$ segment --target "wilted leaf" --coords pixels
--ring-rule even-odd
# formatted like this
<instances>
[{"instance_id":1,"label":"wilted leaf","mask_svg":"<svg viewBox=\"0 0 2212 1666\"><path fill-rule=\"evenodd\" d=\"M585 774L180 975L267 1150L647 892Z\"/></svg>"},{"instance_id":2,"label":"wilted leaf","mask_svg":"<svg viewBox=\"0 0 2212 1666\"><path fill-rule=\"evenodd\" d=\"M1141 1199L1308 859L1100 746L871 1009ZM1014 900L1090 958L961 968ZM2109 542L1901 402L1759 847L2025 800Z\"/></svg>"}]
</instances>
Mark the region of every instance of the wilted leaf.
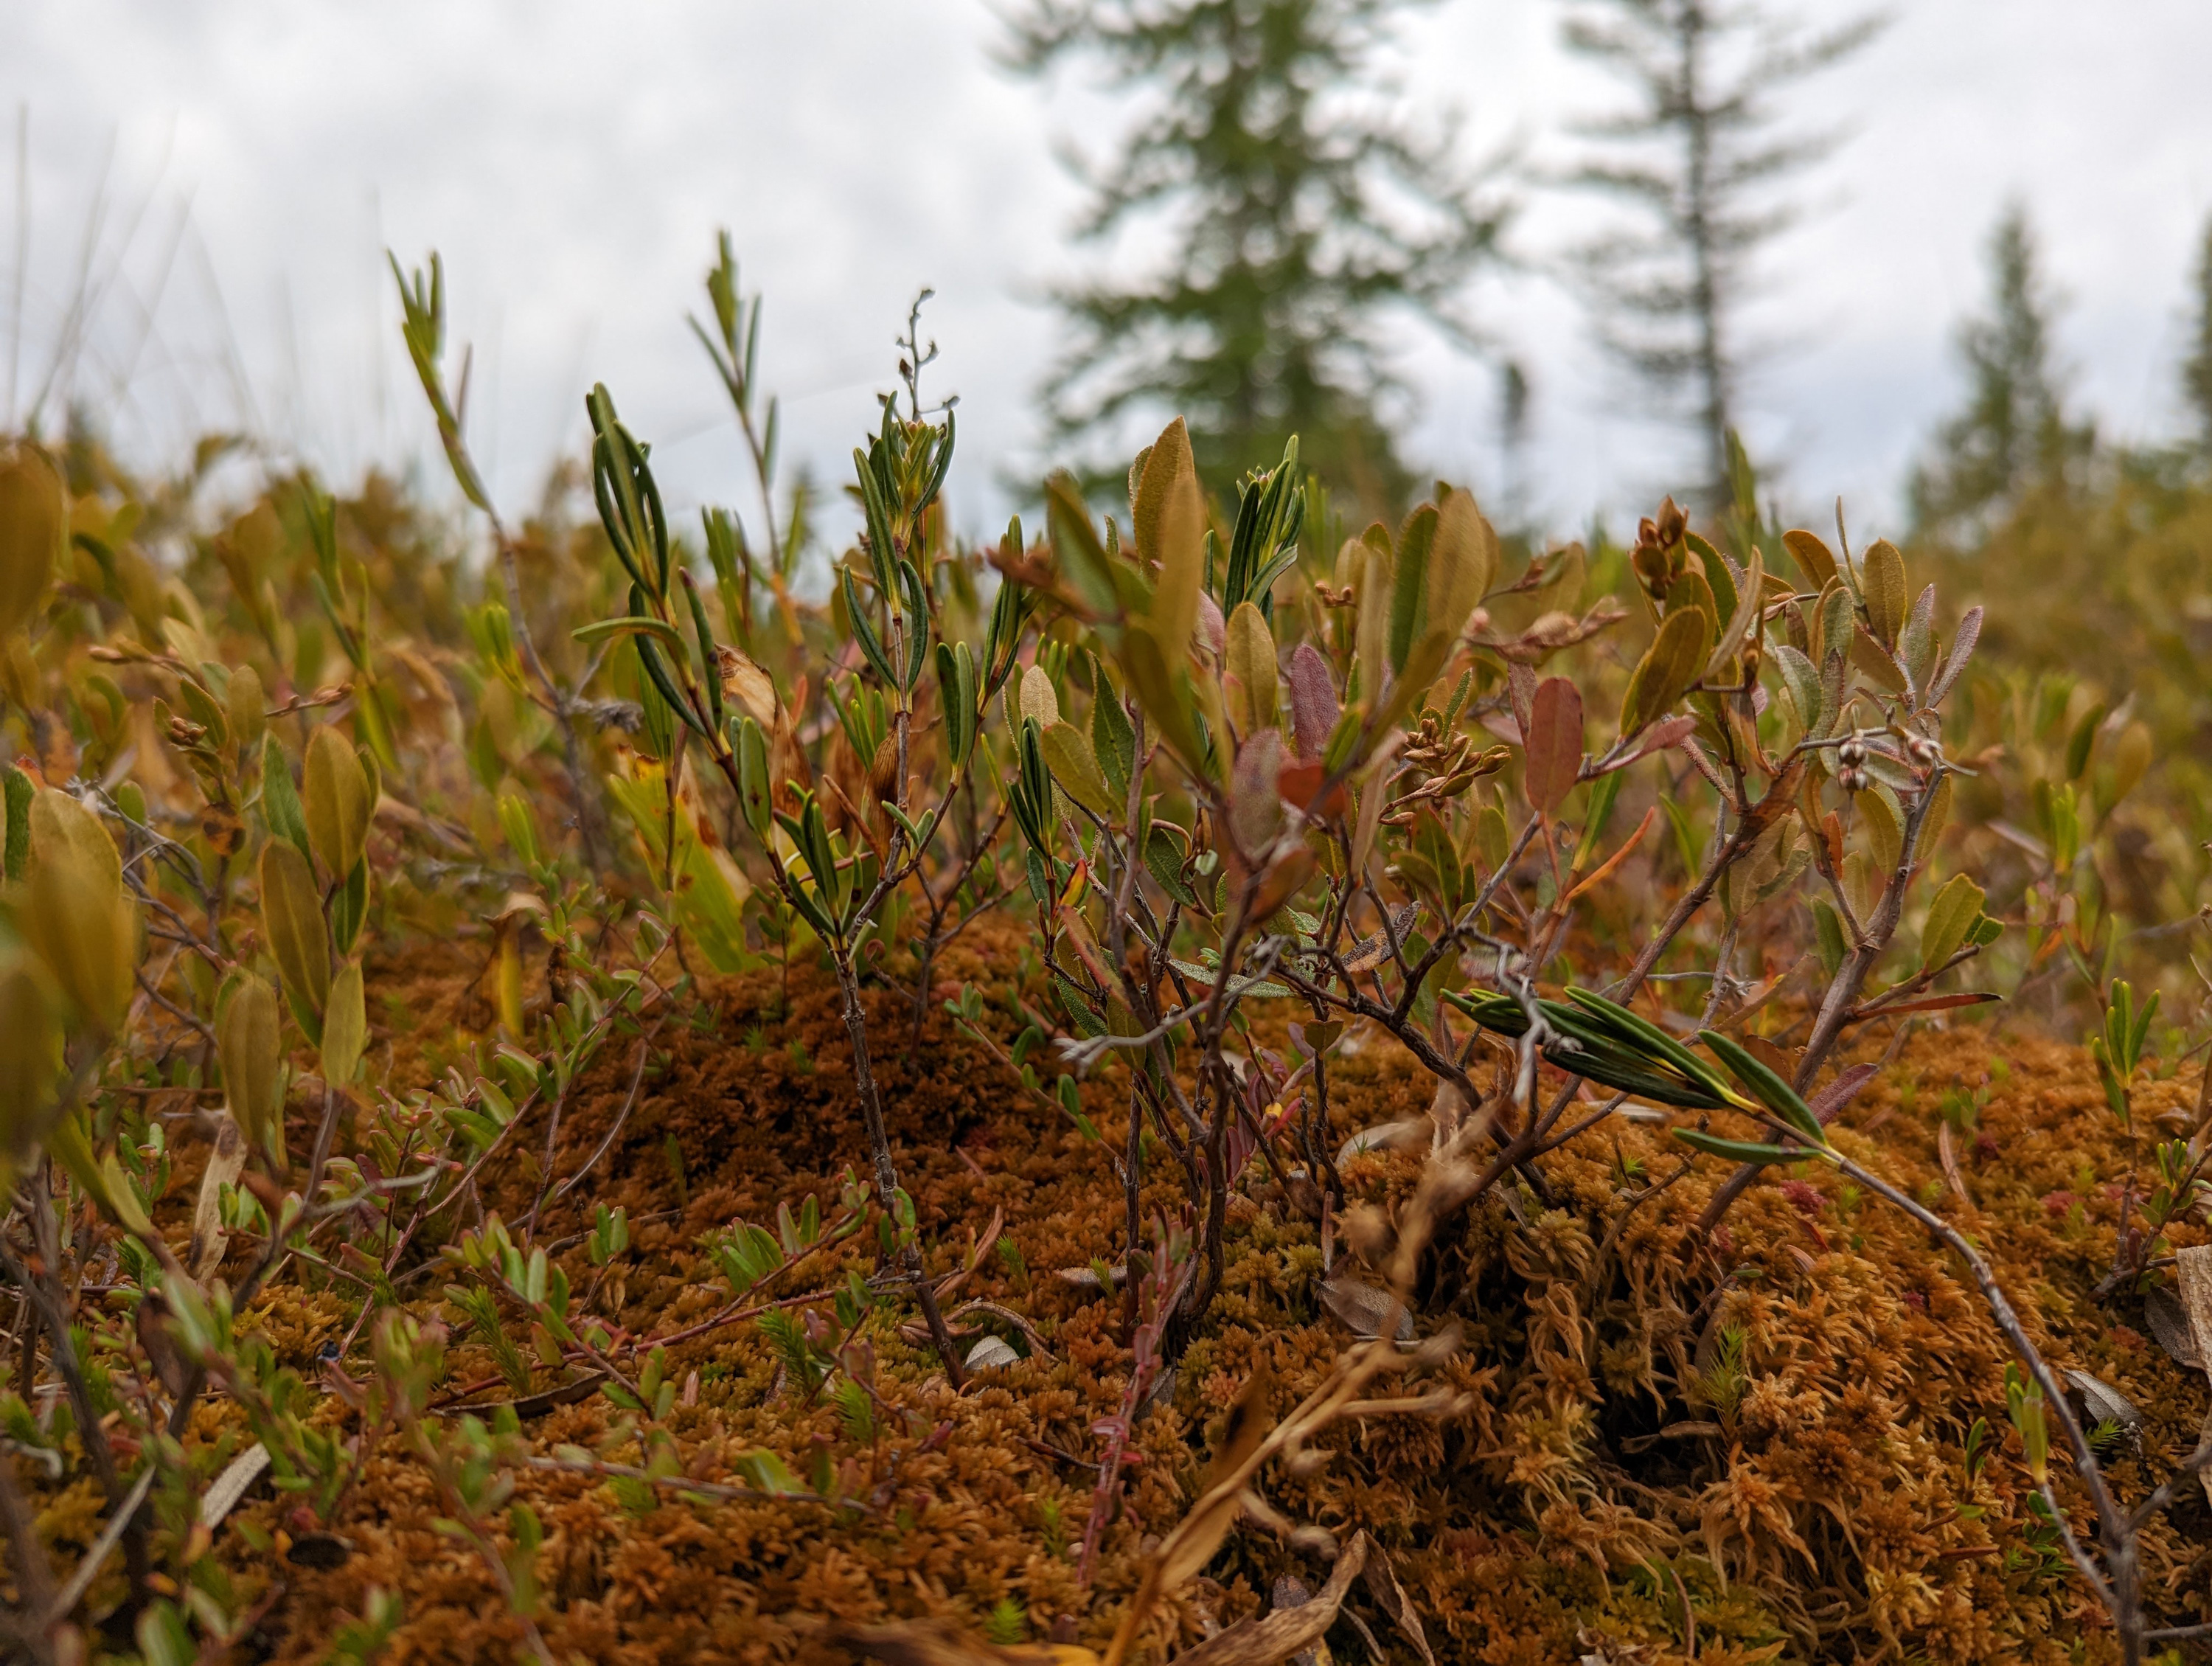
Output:
<instances>
[{"instance_id":1,"label":"wilted leaf","mask_svg":"<svg viewBox=\"0 0 2212 1666\"><path fill-rule=\"evenodd\" d=\"M271 1460L267 1448L257 1440L241 1450L209 1485L200 1501L198 1521L211 1530L221 1526L227 1516L270 1466Z\"/></svg>"},{"instance_id":2,"label":"wilted leaf","mask_svg":"<svg viewBox=\"0 0 2212 1666\"><path fill-rule=\"evenodd\" d=\"M750 715L764 733L773 731L780 702L773 679L766 669L741 652L725 645L717 644L717 661L726 699Z\"/></svg>"},{"instance_id":3,"label":"wilted leaf","mask_svg":"<svg viewBox=\"0 0 2212 1666\"><path fill-rule=\"evenodd\" d=\"M1357 1534L1339 1554L1326 1585L1308 1602L1238 1623L1176 1657L1176 1666L1278 1666L1321 1641L1334 1622L1352 1582L1364 1568L1370 1547L1364 1532Z\"/></svg>"},{"instance_id":4,"label":"wilted leaf","mask_svg":"<svg viewBox=\"0 0 2212 1666\"><path fill-rule=\"evenodd\" d=\"M1429 1666L1435 1666L1435 1658L1430 1648L1419 1614L1401 1585L1386 1554L1378 1547L1371 1547L1364 1572L1364 1582L1371 1595Z\"/></svg>"},{"instance_id":5,"label":"wilted leaf","mask_svg":"<svg viewBox=\"0 0 2212 1666\"><path fill-rule=\"evenodd\" d=\"M1008 1343L996 1335L987 1335L978 1340L968 1353L963 1362L964 1369L970 1371L994 1370L1018 1363L1021 1357Z\"/></svg>"},{"instance_id":6,"label":"wilted leaf","mask_svg":"<svg viewBox=\"0 0 2212 1666\"><path fill-rule=\"evenodd\" d=\"M1390 1292L1359 1280L1340 1275L1323 1281L1316 1289L1324 1305L1358 1338L1365 1341L1380 1336L1386 1323L1390 1324L1394 1338L1401 1342L1413 1340L1414 1323L1401 1302Z\"/></svg>"},{"instance_id":7,"label":"wilted leaf","mask_svg":"<svg viewBox=\"0 0 2212 1666\"><path fill-rule=\"evenodd\" d=\"M195 1207L192 1230L184 1263L195 1279L205 1280L221 1266L227 1238L221 1218L221 1195L224 1186L235 1184L244 1167L249 1148L246 1136L233 1116L220 1119L211 1152L204 1170Z\"/></svg>"},{"instance_id":8,"label":"wilted leaf","mask_svg":"<svg viewBox=\"0 0 2212 1666\"><path fill-rule=\"evenodd\" d=\"M2188 1311L2172 1290L2160 1286L2149 1292L2144 1298L2145 1321L2154 1339L2176 1363L2192 1370L2202 1370L2204 1363L2189 1321Z\"/></svg>"},{"instance_id":9,"label":"wilted leaf","mask_svg":"<svg viewBox=\"0 0 2212 1666\"><path fill-rule=\"evenodd\" d=\"M2138 1439L2145 1420L2140 1408L2118 1390L2087 1371L2069 1366L2062 1373L2069 1384L2081 1396L2090 1422L2117 1422Z\"/></svg>"},{"instance_id":10,"label":"wilted leaf","mask_svg":"<svg viewBox=\"0 0 2212 1666\"><path fill-rule=\"evenodd\" d=\"M1531 707L1527 744L1525 790L1531 804L1540 814L1553 814L1576 784L1581 763L1583 737L1583 715L1580 692L1568 678L1547 678L1537 688Z\"/></svg>"}]
</instances>

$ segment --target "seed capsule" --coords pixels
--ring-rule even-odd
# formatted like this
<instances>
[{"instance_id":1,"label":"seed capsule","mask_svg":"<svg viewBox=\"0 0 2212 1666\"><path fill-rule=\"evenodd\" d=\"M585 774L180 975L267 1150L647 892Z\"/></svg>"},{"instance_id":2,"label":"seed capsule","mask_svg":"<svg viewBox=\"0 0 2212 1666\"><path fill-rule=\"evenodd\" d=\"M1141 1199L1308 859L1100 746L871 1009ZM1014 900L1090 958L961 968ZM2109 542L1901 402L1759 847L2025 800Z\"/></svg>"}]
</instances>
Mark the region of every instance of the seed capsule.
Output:
<instances>
[{"instance_id":1,"label":"seed capsule","mask_svg":"<svg viewBox=\"0 0 2212 1666\"><path fill-rule=\"evenodd\" d=\"M1844 791L1854 794L1865 791L1869 784L1869 776L1863 769L1856 768L1846 768L1838 775L1838 782Z\"/></svg>"},{"instance_id":2,"label":"seed capsule","mask_svg":"<svg viewBox=\"0 0 2212 1666\"><path fill-rule=\"evenodd\" d=\"M1838 750L1838 763L1848 771L1856 769L1865 763L1869 751L1863 740L1855 735L1841 743Z\"/></svg>"}]
</instances>

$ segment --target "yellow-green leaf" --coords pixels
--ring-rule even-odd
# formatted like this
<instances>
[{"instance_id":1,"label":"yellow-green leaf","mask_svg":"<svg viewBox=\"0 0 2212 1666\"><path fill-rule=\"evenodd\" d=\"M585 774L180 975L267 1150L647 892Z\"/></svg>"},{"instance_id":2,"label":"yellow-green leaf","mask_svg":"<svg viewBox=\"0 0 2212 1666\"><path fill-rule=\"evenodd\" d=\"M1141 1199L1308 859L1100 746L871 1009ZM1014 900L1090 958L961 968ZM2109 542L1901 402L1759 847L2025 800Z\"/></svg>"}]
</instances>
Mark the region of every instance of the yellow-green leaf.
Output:
<instances>
[{"instance_id":1,"label":"yellow-green leaf","mask_svg":"<svg viewBox=\"0 0 2212 1666\"><path fill-rule=\"evenodd\" d=\"M374 804L369 778L354 749L333 727L317 728L307 746L304 777L305 813L312 848L334 878L343 881L361 860Z\"/></svg>"},{"instance_id":2,"label":"yellow-green leaf","mask_svg":"<svg viewBox=\"0 0 2212 1666\"><path fill-rule=\"evenodd\" d=\"M1425 631L1443 633L1448 645L1458 638L1472 612L1494 583L1499 556L1498 536L1469 493L1455 489L1445 495L1438 506L1438 521L1427 561Z\"/></svg>"},{"instance_id":3,"label":"yellow-green leaf","mask_svg":"<svg viewBox=\"0 0 2212 1666\"><path fill-rule=\"evenodd\" d=\"M1783 533L1783 544L1808 581L1810 588L1817 593L1838 578L1835 557L1822 540L1810 531L1793 529Z\"/></svg>"},{"instance_id":4,"label":"yellow-green leaf","mask_svg":"<svg viewBox=\"0 0 2212 1666\"><path fill-rule=\"evenodd\" d=\"M1117 804L1088 739L1071 723L1055 721L1042 729L1039 744L1048 767L1056 783L1073 801L1109 824L1119 823L1124 806Z\"/></svg>"},{"instance_id":5,"label":"yellow-green leaf","mask_svg":"<svg viewBox=\"0 0 2212 1666\"><path fill-rule=\"evenodd\" d=\"M1226 669L1237 685L1230 691L1230 714L1240 735L1249 737L1263 729L1279 727L1279 673L1275 642L1267 623L1256 605L1249 601L1240 603L1227 621Z\"/></svg>"},{"instance_id":6,"label":"yellow-green leaf","mask_svg":"<svg viewBox=\"0 0 2212 1666\"><path fill-rule=\"evenodd\" d=\"M313 877L306 858L287 841L272 838L264 848L258 866L264 933L282 975L289 1002L312 1039L320 1040L323 1013L328 1004L331 977L329 941Z\"/></svg>"},{"instance_id":7,"label":"yellow-green leaf","mask_svg":"<svg viewBox=\"0 0 2212 1666\"><path fill-rule=\"evenodd\" d=\"M1885 648L1893 648L1906 616L1908 604L1906 575L1902 556L1894 544L1885 539L1877 541L1866 550L1863 563L1863 590L1869 625Z\"/></svg>"},{"instance_id":8,"label":"yellow-green leaf","mask_svg":"<svg viewBox=\"0 0 2212 1666\"><path fill-rule=\"evenodd\" d=\"M1186 426L1178 416L1150 449L1132 512L1139 556L1158 562L1158 578L1145 623L1168 666L1177 665L1188 652L1197 619L1198 600L1204 578L1206 517Z\"/></svg>"},{"instance_id":9,"label":"yellow-green leaf","mask_svg":"<svg viewBox=\"0 0 2212 1666\"><path fill-rule=\"evenodd\" d=\"M0 639L25 628L36 617L54 571L64 554L67 516L63 483L58 470L41 450L21 444L0 459Z\"/></svg>"},{"instance_id":10,"label":"yellow-green leaf","mask_svg":"<svg viewBox=\"0 0 2212 1666\"><path fill-rule=\"evenodd\" d=\"M112 1031L120 1021L132 990L137 945L136 911L123 888L118 853L95 815L66 793L50 788L40 793L29 810L31 860L19 909L19 925L26 941L48 970L59 988L82 1017L101 1030Z\"/></svg>"},{"instance_id":11,"label":"yellow-green leaf","mask_svg":"<svg viewBox=\"0 0 2212 1666\"><path fill-rule=\"evenodd\" d=\"M1364 538L1351 549L1356 570L1357 606L1356 644L1359 695L1363 704L1371 712L1378 708L1389 672L1389 652L1391 635L1395 556L1387 544Z\"/></svg>"},{"instance_id":12,"label":"yellow-green leaf","mask_svg":"<svg viewBox=\"0 0 2212 1666\"><path fill-rule=\"evenodd\" d=\"M1712 635L1711 615L1695 606L1668 612L1652 643L1633 672L1624 697L1620 725L1622 736L1637 733L1664 714L1695 684L1708 659Z\"/></svg>"},{"instance_id":13,"label":"yellow-green leaf","mask_svg":"<svg viewBox=\"0 0 2212 1666\"><path fill-rule=\"evenodd\" d=\"M2120 736L2114 748L2112 802L2117 805L2141 781L2153 760L2153 737L2148 726L2140 721L2131 723Z\"/></svg>"},{"instance_id":14,"label":"yellow-green leaf","mask_svg":"<svg viewBox=\"0 0 2212 1666\"><path fill-rule=\"evenodd\" d=\"M105 1183L106 1195L102 1201L125 1227L143 1238L153 1239L156 1231L140 1204L136 1191L112 1150L102 1156L100 1172Z\"/></svg>"},{"instance_id":15,"label":"yellow-green leaf","mask_svg":"<svg viewBox=\"0 0 2212 1666\"><path fill-rule=\"evenodd\" d=\"M35 970L19 957L0 969L0 1178L31 1150L45 1132L46 1118L54 1104L61 1063L61 1033L49 994Z\"/></svg>"},{"instance_id":16,"label":"yellow-green leaf","mask_svg":"<svg viewBox=\"0 0 2212 1666\"><path fill-rule=\"evenodd\" d=\"M1940 889L1932 900L1922 934L1921 965L1923 970L1942 966L1963 946L1968 933L1981 913L1986 894L1966 874L1958 874Z\"/></svg>"},{"instance_id":17,"label":"yellow-green leaf","mask_svg":"<svg viewBox=\"0 0 2212 1666\"><path fill-rule=\"evenodd\" d=\"M352 1081L367 1043L364 988L361 964L357 959L349 959L343 964L331 983L321 1042L321 1059L325 1080L334 1086L343 1086Z\"/></svg>"},{"instance_id":18,"label":"yellow-green leaf","mask_svg":"<svg viewBox=\"0 0 2212 1666\"><path fill-rule=\"evenodd\" d=\"M226 690L225 707L228 726L240 760L249 763L258 757L265 727L265 690L256 671L250 666L241 666L232 671Z\"/></svg>"},{"instance_id":19,"label":"yellow-green leaf","mask_svg":"<svg viewBox=\"0 0 2212 1666\"><path fill-rule=\"evenodd\" d=\"M1056 695L1049 675L1039 666L1033 665L1025 668L1020 679L1018 716L1036 720L1042 727L1048 727L1060 719Z\"/></svg>"},{"instance_id":20,"label":"yellow-green leaf","mask_svg":"<svg viewBox=\"0 0 2212 1666\"><path fill-rule=\"evenodd\" d=\"M283 1055L278 1005L274 989L258 974L246 973L217 1017L216 1033L225 1090L232 1115L252 1149L274 1155L273 1137L281 1108Z\"/></svg>"},{"instance_id":21,"label":"yellow-green leaf","mask_svg":"<svg viewBox=\"0 0 2212 1666\"><path fill-rule=\"evenodd\" d=\"M1878 786L1858 794L1856 801L1867 830L1873 855L1881 875L1894 874L1903 857L1903 826L1897 812L1884 792Z\"/></svg>"}]
</instances>

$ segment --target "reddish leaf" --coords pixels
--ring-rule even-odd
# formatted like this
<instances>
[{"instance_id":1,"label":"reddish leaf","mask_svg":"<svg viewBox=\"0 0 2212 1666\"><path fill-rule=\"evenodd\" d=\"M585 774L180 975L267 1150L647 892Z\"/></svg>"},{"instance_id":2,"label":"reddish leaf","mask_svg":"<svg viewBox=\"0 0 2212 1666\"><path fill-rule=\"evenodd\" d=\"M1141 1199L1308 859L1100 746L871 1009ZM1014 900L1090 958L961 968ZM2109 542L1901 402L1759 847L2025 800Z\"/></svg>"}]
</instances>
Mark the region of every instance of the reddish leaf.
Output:
<instances>
[{"instance_id":1,"label":"reddish leaf","mask_svg":"<svg viewBox=\"0 0 2212 1666\"><path fill-rule=\"evenodd\" d=\"M2003 997L1993 992L1969 991L1922 998L1881 1006L1877 1010L1881 1016L1950 1010L2001 1000Z\"/></svg>"},{"instance_id":2,"label":"reddish leaf","mask_svg":"<svg viewBox=\"0 0 2212 1666\"><path fill-rule=\"evenodd\" d=\"M1316 803L1325 778L1324 766L1317 757L1285 766L1278 774L1279 795L1285 801L1325 820L1341 816L1347 806L1347 793L1341 781L1328 794L1325 802Z\"/></svg>"},{"instance_id":3,"label":"reddish leaf","mask_svg":"<svg viewBox=\"0 0 2212 1666\"><path fill-rule=\"evenodd\" d=\"M1563 677L1546 678L1536 689L1530 707L1527 734L1525 791L1532 806L1547 817L1555 812L1577 782L1583 753L1583 716L1581 696L1573 684Z\"/></svg>"},{"instance_id":4,"label":"reddish leaf","mask_svg":"<svg viewBox=\"0 0 2212 1666\"><path fill-rule=\"evenodd\" d=\"M1339 704L1332 675L1326 660L1311 642L1301 643L1291 655L1289 669L1292 725L1297 750L1302 758L1319 757L1339 719Z\"/></svg>"}]
</instances>

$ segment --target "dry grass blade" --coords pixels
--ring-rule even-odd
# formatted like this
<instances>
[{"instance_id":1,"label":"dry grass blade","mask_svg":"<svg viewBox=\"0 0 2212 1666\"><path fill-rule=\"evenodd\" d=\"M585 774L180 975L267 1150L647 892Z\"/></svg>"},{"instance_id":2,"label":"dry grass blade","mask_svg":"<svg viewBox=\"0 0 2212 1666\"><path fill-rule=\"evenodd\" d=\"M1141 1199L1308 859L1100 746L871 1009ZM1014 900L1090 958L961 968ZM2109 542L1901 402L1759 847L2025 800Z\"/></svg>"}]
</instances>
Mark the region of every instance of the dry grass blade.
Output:
<instances>
[{"instance_id":1,"label":"dry grass blade","mask_svg":"<svg viewBox=\"0 0 2212 1666\"><path fill-rule=\"evenodd\" d=\"M1370 1547L1364 1533L1356 1535L1340 1554L1326 1586L1305 1602L1237 1624L1176 1657L1176 1666L1276 1666L1317 1644L1334 1621L1352 1581L1367 1564Z\"/></svg>"}]
</instances>

